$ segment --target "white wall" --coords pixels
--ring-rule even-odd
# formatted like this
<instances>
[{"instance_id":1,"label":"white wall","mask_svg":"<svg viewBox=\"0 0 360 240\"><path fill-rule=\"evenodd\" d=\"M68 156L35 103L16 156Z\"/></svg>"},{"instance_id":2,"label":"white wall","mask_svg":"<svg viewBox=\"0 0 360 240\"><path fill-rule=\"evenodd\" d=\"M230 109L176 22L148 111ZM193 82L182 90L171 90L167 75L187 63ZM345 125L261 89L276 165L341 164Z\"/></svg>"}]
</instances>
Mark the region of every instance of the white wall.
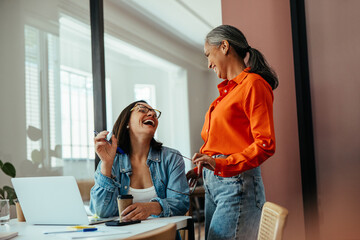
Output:
<instances>
[{"instance_id":1,"label":"white wall","mask_svg":"<svg viewBox=\"0 0 360 240\"><path fill-rule=\"evenodd\" d=\"M24 33L22 11L20 1L0 1L0 85L0 158L3 162L8 161L13 163L17 167L20 165L21 161L26 159L26 147L25 116L25 90L24 67ZM1 185L10 183L10 179L0 172L0 179Z\"/></svg>"}]
</instances>

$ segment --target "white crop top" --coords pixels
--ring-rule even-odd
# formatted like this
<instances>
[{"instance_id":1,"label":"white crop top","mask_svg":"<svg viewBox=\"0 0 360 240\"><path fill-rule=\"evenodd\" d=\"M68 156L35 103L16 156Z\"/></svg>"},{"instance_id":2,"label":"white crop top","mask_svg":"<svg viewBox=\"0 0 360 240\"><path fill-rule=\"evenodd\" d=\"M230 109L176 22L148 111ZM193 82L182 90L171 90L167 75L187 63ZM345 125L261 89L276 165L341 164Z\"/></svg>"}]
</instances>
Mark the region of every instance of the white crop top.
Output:
<instances>
[{"instance_id":1,"label":"white crop top","mask_svg":"<svg viewBox=\"0 0 360 240\"><path fill-rule=\"evenodd\" d=\"M129 187L128 195L129 194L131 194L133 197L133 203L140 202L148 202L152 199L157 197L157 195L154 186L151 186L151 187L143 189L135 189L131 187Z\"/></svg>"}]
</instances>

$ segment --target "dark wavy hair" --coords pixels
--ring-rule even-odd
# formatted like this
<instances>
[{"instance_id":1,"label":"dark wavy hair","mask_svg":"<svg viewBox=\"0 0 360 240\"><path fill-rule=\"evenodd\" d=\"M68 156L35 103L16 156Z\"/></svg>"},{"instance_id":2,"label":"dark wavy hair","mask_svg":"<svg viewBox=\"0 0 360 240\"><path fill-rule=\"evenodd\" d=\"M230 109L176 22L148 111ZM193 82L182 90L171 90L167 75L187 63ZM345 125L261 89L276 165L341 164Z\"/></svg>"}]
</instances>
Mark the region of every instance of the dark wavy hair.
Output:
<instances>
[{"instance_id":1,"label":"dark wavy hair","mask_svg":"<svg viewBox=\"0 0 360 240\"><path fill-rule=\"evenodd\" d=\"M269 83L273 90L277 88L279 84L277 76L274 70L270 67L265 58L261 52L254 48L250 47L243 33L238 29L232 26L228 25L220 25L212 30L208 33L205 39L206 42L211 45L220 46L223 40L227 40L229 42L230 46L234 48L237 54L243 59L244 59L248 51L249 53L249 59L246 65L250 68L249 72L259 74L263 78Z\"/></svg>"},{"instance_id":2,"label":"dark wavy hair","mask_svg":"<svg viewBox=\"0 0 360 240\"><path fill-rule=\"evenodd\" d=\"M126 154L130 154L132 149L131 148L131 143L130 138L129 131L127 127L130 119L131 114L130 110L138 103L146 103L147 105L147 102L143 100L139 100L134 102L130 104L125 108L123 110L120 114L115 123L112 131L115 137L117 138L118 142L118 147L120 147ZM153 138L152 137L150 144L151 147L159 151L162 147L162 143L157 141Z\"/></svg>"}]
</instances>

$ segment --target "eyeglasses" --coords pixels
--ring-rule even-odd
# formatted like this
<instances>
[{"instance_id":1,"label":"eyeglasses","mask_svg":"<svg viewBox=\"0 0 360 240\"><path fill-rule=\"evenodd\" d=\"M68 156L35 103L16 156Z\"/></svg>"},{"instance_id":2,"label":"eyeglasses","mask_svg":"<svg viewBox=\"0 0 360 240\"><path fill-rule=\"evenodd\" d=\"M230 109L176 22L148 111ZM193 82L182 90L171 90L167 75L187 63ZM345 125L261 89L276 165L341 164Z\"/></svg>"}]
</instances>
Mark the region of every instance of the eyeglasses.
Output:
<instances>
[{"instance_id":1,"label":"eyeglasses","mask_svg":"<svg viewBox=\"0 0 360 240\"><path fill-rule=\"evenodd\" d=\"M130 112L135 110L136 109L138 110L136 111L146 114L150 111L154 112L155 114L155 118L159 119L161 115L161 111L157 110L158 109L153 109L141 104L137 104L139 105L135 105L130 111Z\"/></svg>"},{"instance_id":2,"label":"eyeglasses","mask_svg":"<svg viewBox=\"0 0 360 240\"><path fill-rule=\"evenodd\" d=\"M189 193L185 193L175 190L172 189L167 187L163 181L162 180L161 178L160 180L162 184L163 184L165 188L169 190L177 193L180 194L188 196L191 196L194 192L196 188L198 181L197 179L195 183L195 184L192 189L191 189Z\"/></svg>"},{"instance_id":3,"label":"eyeglasses","mask_svg":"<svg viewBox=\"0 0 360 240\"><path fill-rule=\"evenodd\" d=\"M175 190L172 189L167 187L164 182L163 182L161 178L160 180L166 189L170 190L177 193L184 195L191 196L194 192L197 186L198 180L197 178L193 187L190 191L189 193L185 193ZM192 159L184 156L181 154L177 152L173 151L171 152L173 153L187 159L192 161Z\"/></svg>"}]
</instances>

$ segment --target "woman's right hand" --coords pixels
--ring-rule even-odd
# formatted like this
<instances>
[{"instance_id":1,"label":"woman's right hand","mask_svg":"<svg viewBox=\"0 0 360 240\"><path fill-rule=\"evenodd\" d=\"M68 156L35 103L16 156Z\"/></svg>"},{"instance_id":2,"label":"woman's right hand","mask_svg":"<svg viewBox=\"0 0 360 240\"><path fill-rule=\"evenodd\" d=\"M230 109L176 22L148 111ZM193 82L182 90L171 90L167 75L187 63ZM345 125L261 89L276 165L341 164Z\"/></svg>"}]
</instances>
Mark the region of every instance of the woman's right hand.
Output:
<instances>
[{"instance_id":1,"label":"woman's right hand","mask_svg":"<svg viewBox=\"0 0 360 240\"><path fill-rule=\"evenodd\" d=\"M106 176L111 177L111 172L114 159L116 154L117 144L117 140L113 134L111 139L112 143L112 144L106 141L106 137L109 132L107 131L102 131L94 138L95 150L100 159L102 160L101 165L101 170L102 174Z\"/></svg>"},{"instance_id":2,"label":"woman's right hand","mask_svg":"<svg viewBox=\"0 0 360 240\"><path fill-rule=\"evenodd\" d=\"M189 185L189 187L194 187L195 184L198 179L199 178L201 178L199 177L201 176L196 173L198 172L193 169L192 169L186 173L186 177Z\"/></svg>"}]
</instances>

